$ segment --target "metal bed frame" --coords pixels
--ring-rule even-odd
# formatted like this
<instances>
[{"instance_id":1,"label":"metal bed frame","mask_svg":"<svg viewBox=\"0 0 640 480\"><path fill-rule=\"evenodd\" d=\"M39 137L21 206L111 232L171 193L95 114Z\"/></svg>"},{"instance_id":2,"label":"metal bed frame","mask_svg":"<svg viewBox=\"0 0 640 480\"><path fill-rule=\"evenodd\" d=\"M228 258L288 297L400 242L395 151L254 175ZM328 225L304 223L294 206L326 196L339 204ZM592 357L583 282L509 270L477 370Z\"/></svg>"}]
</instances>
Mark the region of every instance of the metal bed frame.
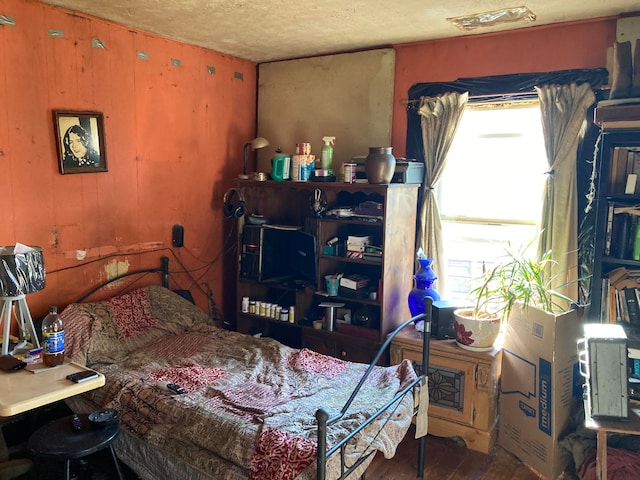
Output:
<instances>
[{"instance_id":1,"label":"metal bed frame","mask_svg":"<svg viewBox=\"0 0 640 480\"><path fill-rule=\"evenodd\" d=\"M395 329L387 338L349 398L339 413L330 418L328 411L321 408L316 411L317 429L317 480L326 480L327 459L332 455L340 453L340 475L337 480L343 480L356 470L370 455L375 454L375 450L365 452L350 467L345 465L345 455L348 442L363 429L408 394L412 394L416 388L428 388L428 367L431 325L432 297L424 297L424 312L406 321ZM357 428L328 450L326 446L327 428L343 417L377 363L398 333L407 327L414 326L420 320L424 321L422 360L422 367L417 378L397 394ZM417 478L424 478L424 464L425 440L424 436L419 439L418 456ZM360 477L364 480L366 473Z\"/></svg>"},{"instance_id":2,"label":"metal bed frame","mask_svg":"<svg viewBox=\"0 0 640 480\"><path fill-rule=\"evenodd\" d=\"M372 455L376 453L376 450L367 450L349 466L346 465L346 450L348 442L367 426L379 417L387 413L389 408L397 404L407 395L416 393L416 389L423 388L428 388L428 378L429 352L431 332L431 321L432 301L431 297L424 297L424 313L414 316L400 325L389 335L376 354L365 373L338 414L331 417L325 409L319 408L315 415L317 422L317 480L327 480L327 461L333 455L340 454L340 475L337 480L344 480L350 475ZM424 321L422 359L422 366L417 378L399 392L369 418L332 447L327 450L327 429L345 415L355 398L361 390L367 379L396 336L405 328L411 328L420 320ZM169 258L163 256L159 267L130 271L112 278L94 287L79 298L77 302L82 302L108 284L129 276L147 273L160 273L162 286L169 289ZM417 478L424 478L425 439L423 435L418 441L418 457ZM365 480L366 472L361 475L361 479ZM418 413L415 407L414 414Z\"/></svg>"}]
</instances>

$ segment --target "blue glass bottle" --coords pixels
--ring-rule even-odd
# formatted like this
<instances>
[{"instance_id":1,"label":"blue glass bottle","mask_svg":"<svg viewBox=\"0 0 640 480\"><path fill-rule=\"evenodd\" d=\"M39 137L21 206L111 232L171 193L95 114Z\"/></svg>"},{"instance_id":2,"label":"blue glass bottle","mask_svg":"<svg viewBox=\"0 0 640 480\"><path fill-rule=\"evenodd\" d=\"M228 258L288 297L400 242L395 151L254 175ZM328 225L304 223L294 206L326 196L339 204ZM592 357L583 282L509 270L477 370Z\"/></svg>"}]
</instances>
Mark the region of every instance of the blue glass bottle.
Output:
<instances>
[{"instance_id":1,"label":"blue glass bottle","mask_svg":"<svg viewBox=\"0 0 640 480\"><path fill-rule=\"evenodd\" d=\"M434 301L440 300L440 293L433 287L434 281L438 279L431 267L434 259L418 257L420 268L414 276L415 282L414 288L410 292L408 298L409 307L412 317L420 314L424 312L424 298L428 296Z\"/></svg>"}]
</instances>

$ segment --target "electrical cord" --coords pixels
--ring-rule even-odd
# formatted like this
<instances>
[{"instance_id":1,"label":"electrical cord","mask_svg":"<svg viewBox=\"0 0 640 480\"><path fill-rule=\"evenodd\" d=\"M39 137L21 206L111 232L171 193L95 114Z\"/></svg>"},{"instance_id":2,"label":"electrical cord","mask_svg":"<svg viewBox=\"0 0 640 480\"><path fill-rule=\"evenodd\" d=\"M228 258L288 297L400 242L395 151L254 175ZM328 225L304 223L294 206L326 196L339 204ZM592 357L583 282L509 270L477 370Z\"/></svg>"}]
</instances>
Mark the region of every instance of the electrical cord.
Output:
<instances>
[{"instance_id":1,"label":"electrical cord","mask_svg":"<svg viewBox=\"0 0 640 480\"><path fill-rule=\"evenodd\" d=\"M169 271L170 278L174 284L181 288L181 286L172 274L179 273L183 273L188 275L192 282L189 290L196 288L209 299L210 310L215 310L219 314L217 307L213 298L213 294L208 284L205 281L206 291L200 283L202 279L219 260L222 256L237 250L237 243L233 242L229 243L234 232L234 228L230 228L220 250L213 259L209 261L203 260L187 249L193 258L204 264L204 265L191 269L187 267L179 254L177 254L174 248L165 247L147 250L139 252L119 252L97 257L93 259L74 265L53 270L46 272L49 275L80 268L98 262L102 262L111 258L134 255L139 256L152 253L163 252L168 252L175 259L182 269L181 271ZM148 273L138 277L132 282L128 283L122 290L130 288L148 275ZM202 272L197 278L191 274Z\"/></svg>"}]
</instances>

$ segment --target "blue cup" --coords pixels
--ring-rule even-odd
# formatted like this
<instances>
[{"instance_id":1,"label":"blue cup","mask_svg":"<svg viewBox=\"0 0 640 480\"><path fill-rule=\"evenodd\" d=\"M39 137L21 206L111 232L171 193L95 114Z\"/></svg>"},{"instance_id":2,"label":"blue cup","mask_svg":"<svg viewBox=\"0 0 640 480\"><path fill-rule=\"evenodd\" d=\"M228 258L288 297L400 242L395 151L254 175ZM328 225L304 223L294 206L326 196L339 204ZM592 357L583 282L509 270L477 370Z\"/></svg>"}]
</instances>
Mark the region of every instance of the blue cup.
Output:
<instances>
[{"instance_id":1,"label":"blue cup","mask_svg":"<svg viewBox=\"0 0 640 480\"><path fill-rule=\"evenodd\" d=\"M326 276L325 277L326 284L326 288L328 295L329 296L338 296L338 293L339 279L337 276L333 275L328 275Z\"/></svg>"}]
</instances>

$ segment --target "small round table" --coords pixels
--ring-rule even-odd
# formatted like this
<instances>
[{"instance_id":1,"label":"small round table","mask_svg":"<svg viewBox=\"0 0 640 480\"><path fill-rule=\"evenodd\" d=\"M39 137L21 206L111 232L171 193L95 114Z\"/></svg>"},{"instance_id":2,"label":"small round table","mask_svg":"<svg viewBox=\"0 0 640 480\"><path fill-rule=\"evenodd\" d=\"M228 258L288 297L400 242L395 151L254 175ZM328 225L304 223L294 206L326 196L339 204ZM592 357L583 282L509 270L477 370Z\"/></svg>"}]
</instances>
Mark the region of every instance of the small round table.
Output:
<instances>
[{"instance_id":1,"label":"small round table","mask_svg":"<svg viewBox=\"0 0 640 480\"><path fill-rule=\"evenodd\" d=\"M70 480L70 466L71 460L84 457L108 447L110 450L119 479L124 480L117 457L113 448L112 443L120 432L119 423L115 421L105 426L95 426L88 419L88 415L79 415L81 426L81 430L75 430L72 425L73 416L71 415L53 421L37 429L30 437L27 444L27 451L36 459L36 469L38 468L40 459L45 459L65 461L64 471L66 480Z\"/></svg>"}]
</instances>

